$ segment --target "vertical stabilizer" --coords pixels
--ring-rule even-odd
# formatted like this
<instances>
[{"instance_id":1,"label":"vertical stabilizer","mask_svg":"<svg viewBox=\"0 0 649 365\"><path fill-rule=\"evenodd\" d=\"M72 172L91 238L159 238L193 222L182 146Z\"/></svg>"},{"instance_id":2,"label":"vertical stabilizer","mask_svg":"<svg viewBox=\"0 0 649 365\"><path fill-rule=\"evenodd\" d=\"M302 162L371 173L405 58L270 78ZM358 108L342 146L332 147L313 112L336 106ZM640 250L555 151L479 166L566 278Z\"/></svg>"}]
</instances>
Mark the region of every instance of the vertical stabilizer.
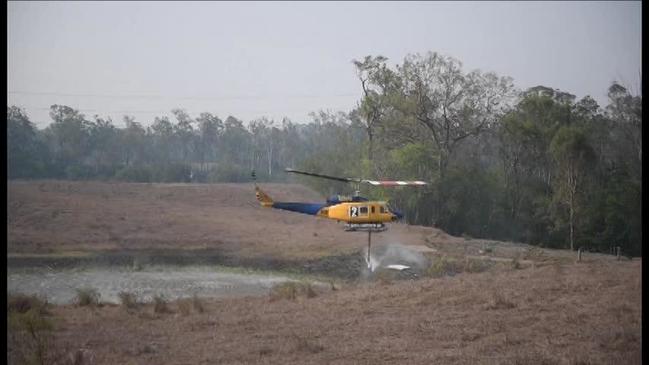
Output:
<instances>
[{"instance_id":1,"label":"vertical stabilizer","mask_svg":"<svg viewBox=\"0 0 649 365\"><path fill-rule=\"evenodd\" d=\"M273 203L273 200L264 192L257 186L255 186L256 197L259 202L260 202L262 206L267 207L272 207Z\"/></svg>"}]
</instances>

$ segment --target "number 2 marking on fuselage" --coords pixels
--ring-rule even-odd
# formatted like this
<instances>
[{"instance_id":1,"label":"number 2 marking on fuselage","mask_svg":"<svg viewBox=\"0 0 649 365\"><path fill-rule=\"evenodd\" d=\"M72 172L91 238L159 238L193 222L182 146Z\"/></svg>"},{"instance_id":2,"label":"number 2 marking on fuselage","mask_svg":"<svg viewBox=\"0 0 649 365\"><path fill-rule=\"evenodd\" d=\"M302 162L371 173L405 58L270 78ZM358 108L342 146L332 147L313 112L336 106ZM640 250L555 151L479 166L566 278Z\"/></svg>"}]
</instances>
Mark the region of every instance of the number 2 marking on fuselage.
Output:
<instances>
[{"instance_id":1,"label":"number 2 marking on fuselage","mask_svg":"<svg viewBox=\"0 0 649 365\"><path fill-rule=\"evenodd\" d=\"M358 207L354 206L351 206L349 211L350 217L357 217L358 215Z\"/></svg>"}]
</instances>

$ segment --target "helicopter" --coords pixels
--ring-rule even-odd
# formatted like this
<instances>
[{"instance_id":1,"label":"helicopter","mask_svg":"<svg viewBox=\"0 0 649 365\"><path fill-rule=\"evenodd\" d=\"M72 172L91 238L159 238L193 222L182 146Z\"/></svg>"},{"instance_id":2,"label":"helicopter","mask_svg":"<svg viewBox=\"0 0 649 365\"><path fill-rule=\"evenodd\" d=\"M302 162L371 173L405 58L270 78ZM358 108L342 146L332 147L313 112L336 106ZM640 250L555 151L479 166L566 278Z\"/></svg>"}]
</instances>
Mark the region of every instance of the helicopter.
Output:
<instances>
[{"instance_id":1,"label":"helicopter","mask_svg":"<svg viewBox=\"0 0 649 365\"><path fill-rule=\"evenodd\" d=\"M358 178L339 177L297 170L292 168L286 168L285 172L356 184L356 190L353 196L334 195L326 199L325 203L285 202L276 202L266 193L259 188L255 182L255 189L256 197L262 207L267 207L317 216L345 223L345 231L351 232L360 231L368 232L368 246L366 260L368 269L372 269L370 261L371 240L372 234L382 232L388 229L385 223L394 222L403 219L403 213L391 208L386 201L373 201L361 196L359 190L360 184L368 184L374 186L390 187L413 186L419 187L429 185L423 181L392 181L370 180ZM254 170L252 174L253 180L256 180Z\"/></svg>"}]
</instances>

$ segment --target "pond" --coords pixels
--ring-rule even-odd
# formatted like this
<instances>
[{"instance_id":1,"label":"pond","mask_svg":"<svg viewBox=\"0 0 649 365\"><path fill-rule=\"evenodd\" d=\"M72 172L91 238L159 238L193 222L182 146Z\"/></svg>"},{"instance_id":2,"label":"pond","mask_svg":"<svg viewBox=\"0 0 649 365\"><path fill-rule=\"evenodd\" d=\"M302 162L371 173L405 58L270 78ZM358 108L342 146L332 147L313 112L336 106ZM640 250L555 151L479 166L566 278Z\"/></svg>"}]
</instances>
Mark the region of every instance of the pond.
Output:
<instances>
[{"instance_id":1,"label":"pond","mask_svg":"<svg viewBox=\"0 0 649 365\"><path fill-rule=\"evenodd\" d=\"M161 295L170 300L197 295L201 297L220 298L237 296L266 295L272 286L292 279L275 274L237 272L236 270L210 266L153 266L136 270L126 267L93 267L57 269L45 267L8 269L7 285L9 293L35 294L46 298L50 303L59 304L73 303L79 288L92 288L98 291L102 302L120 303L118 295L122 291L136 294L140 300L151 301L154 296Z\"/></svg>"}]
</instances>

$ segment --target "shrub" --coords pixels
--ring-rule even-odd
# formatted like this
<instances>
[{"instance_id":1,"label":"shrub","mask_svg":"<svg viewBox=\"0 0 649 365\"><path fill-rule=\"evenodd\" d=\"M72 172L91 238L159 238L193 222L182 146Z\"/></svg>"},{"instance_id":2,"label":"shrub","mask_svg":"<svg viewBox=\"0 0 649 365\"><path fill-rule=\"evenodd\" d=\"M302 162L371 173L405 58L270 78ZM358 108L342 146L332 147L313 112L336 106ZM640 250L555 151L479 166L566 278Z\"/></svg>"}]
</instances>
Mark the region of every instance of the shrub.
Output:
<instances>
[{"instance_id":1,"label":"shrub","mask_svg":"<svg viewBox=\"0 0 649 365\"><path fill-rule=\"evenodd\" d=\"M189 299L181 299L177 301L178 308L181 314L185 316L189 315L191 311L191 303Z\"/></svg>"},{"instance_id":2,"label":"shrub","mask_svg":"<svg viewBox=\"0 0 649 365\"><path fill-rule=\"evenodd\" d=\"M83 165L70 165L65 168L65 175L67 179L74 180L85 180L90 178L94 176L94 172L92 167Z\"/></svg>"},{"instance_id":3,"label":"shrub","mask_svg":"<svg viewBox=\"0 0 649 365\"><path fill-rule=\"evenodd\" d=\"M162 295L157 295L153 298L154 300L154 312L157 313L166 313L170 312L168 307L166 298Z\"/></svg>"},{"instance_id":4,"label":"shrub","mask_svg":"<svg viewBox=\"0 0 649 365\"><path fill-rule=\"evenodd\" d=\"M77 294L77 298L76 301L77 305L82 306L95 306L99 304L100 294L96 289L92 288L82 288L76 290Z\"/></svg>"},{"instance_id":5,"label":"shrub","mask_svg":"<svg viewBox=\"0 0 649 365\"><path fill-rule=\"evenodd\" d=\"M137 296L133 293L123 291L118 294L121 304L128 309L133 309L138 307L139 303L137 299Z\"/></svg>"},{"instance_id":6,"label":"shrub","mask_svg":"<svg viewBox=\"0 0 649 365\"><path fill-rule=\"evenodd\" d=\"M462 272L461 267L456 260L450 259L444 256L437 258L426 271L426 276L439 277L447 275L452 276L456 274Z\"/></svg>"},{"instance_id":7,"label":"shrub","mask_svg":"<svg viewBox=\"0 0 649 365\"><path fill-rule=\"evenodd\" d=\"M7 296L7 311L10 312L25 313L32 309L36 311L41 314L47 314L47 301L38 297L34 295L16 294L11 294Z\"/></svg>"},{"instance_id":8,"label":"shrub","mask_svg":"<svg viewBox=\"0 0 649 365\"><path fill-rule=\"evenodd\" d=\"M246 182L250 180L250 170L230 163L221 163L215 168L210 171L207 179L211 182Z\"/></svg>"},{"instance_id":9,"label":"shrub","mask_svg":"<svg viewBox=\"0 0 649 365\"><path fill-rule=\"evenodd\" d=\"M191 182L191 166L187 164L177 163L173 163L171 164L159 165L154 167L153 172L153 180L159 182L171 183L178 182Z\"/></svg>"},{"instance_id":10,"label":"shrub","mask_svg":"<svg viewBox=\"0 0 649 365\"><path fill-rule=\"evenodd\" d=\"M471 259L466 259L465 264L464 271L471 273L478 273L486 271L495 264L491 260Z\"/></svg>"},{"instance_id":11,"label":"shrub","mask_svg":"<svg viewBox=\"0 0 649 365\"><path fill-rule=\"evenodd\" d=\"M197 312L202 313L205 311L202 301L200 300L196 294L194 294L192 298L192 303L194 308Z\"/></svg>"},{"instance_id":12,"label":"shrub","mask_svg":"<svg viewBox=\"0 0 649 365\"><path fill-rule=\"evenodd\" d=\"M7 329L8 363L43 364L51 363L54 355L52 329L53 331L53 324L44 310L45 303L38 298L25 296L15 296L8 304L8 324Z\"/></svg>"},{"instance_id":13,"label":"shrub","mask_svg":"<svg viewBox=\"0 0 649 365\"><path fill-rule=\"evenodd\" d=\"M146 167L142 166L126 166L116 172L115 177L117 180L131 182L138 182L142 183L151 182L152 176L150 169Z\"/></svg>"}]
</instances>

